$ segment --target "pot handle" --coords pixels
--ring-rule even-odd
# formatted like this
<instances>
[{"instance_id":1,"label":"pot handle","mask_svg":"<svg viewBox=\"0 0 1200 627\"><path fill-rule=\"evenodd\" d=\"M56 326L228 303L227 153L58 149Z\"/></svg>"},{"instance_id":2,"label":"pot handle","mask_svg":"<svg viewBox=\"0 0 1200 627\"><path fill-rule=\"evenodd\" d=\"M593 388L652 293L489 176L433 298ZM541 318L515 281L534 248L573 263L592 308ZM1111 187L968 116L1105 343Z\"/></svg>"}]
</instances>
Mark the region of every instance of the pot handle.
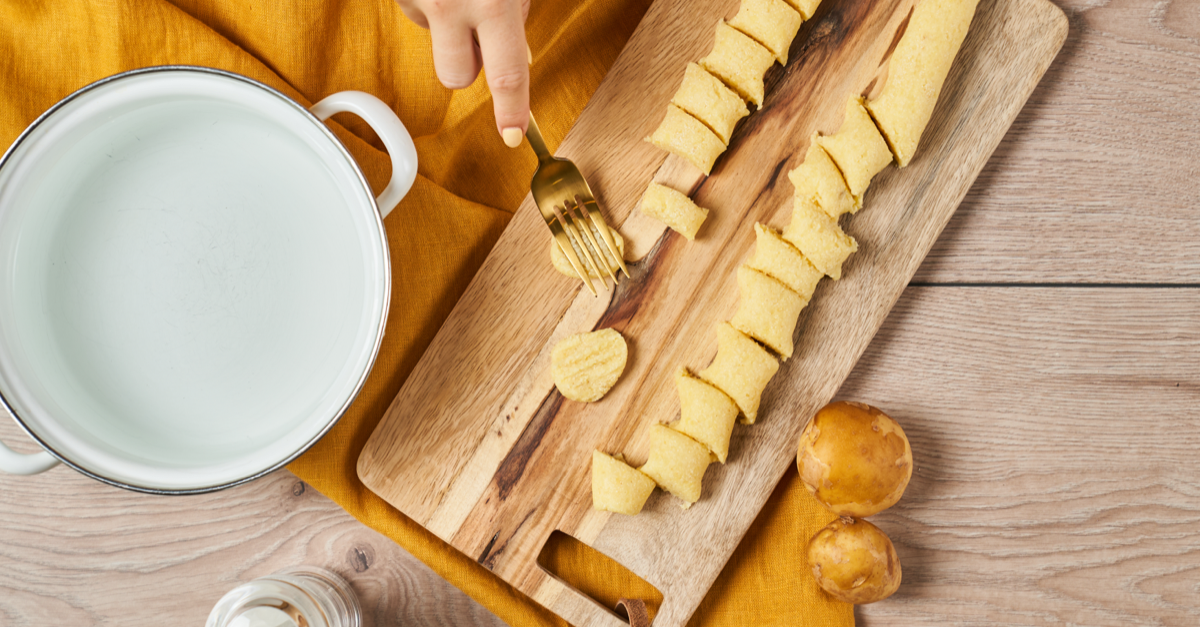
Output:
<instances>
[{"instance_id":1,"label":"pot handle","mask_svg":"<svg viewBox=\"0 0 1200 627\"><path fill-rule=\"evenodd\" d=\"M10 474L21 475L29 475L41 473L53 467L59 463L57 459L44 450L31 454L24 454L16 453L0 442L0 471Z\"/></svg>"},{"instance_id":2,"label":"pot handle","mask_svg":"<svg viewBox=\"0 0 1200 627\"><path fill-rule=\"evenodd\" d=\"M312 106L310 111L323 122L336 113L345 112L353 113L363 119L378 134L388 151L392 164L392 176L388 185L376 200L381 217L386 217L412 187L417 174L417 155L413 139L397 115L385 103L374 96L360 91L346 91L333 94Z\"/></svg>"}]
</instances>

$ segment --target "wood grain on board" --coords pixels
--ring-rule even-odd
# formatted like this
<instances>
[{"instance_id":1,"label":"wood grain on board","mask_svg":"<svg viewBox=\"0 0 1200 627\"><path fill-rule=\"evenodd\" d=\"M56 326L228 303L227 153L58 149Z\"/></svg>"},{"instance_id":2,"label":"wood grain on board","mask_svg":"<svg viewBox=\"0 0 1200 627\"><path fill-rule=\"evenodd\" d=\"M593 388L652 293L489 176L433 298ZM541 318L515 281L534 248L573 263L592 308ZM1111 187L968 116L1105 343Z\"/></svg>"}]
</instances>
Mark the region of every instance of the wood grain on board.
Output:
<instances>
[{"instance_id":1,"label":"wood grain on board","mask_svg":"<svg viewBox=\"0 0 1200 627\"><path fill-rule=\"evenodd\" d=\"M313 565L333 570L347 579L363 604L364 627L503 626L503 622L389 539L358 522L337 505L285 470L278 471L254 482L212 494L176 497L139 494L104 485L61 465L37 477L0 475L0 625L11 627L118 625L125 627L159 627L164 624L201 625L219 598L241 583L291 567ZM23 453L38 450L10 419L0 420L0 440Z\"/></svg>"},{"instance_id":2,"label":"wood grain on board","mask_svg":"<svg viewBox=\"0 0 1200 627\"><path fill-rule=\"evenodd\" d=\"M794 456L793 444L806 418L836 392L1063 43L1067 24L1062 12L1043 0L983 0L913 165L877 176L865 208L844 227L861 242L840 282L823 282L799 324L797 350L765 393L759 425L738 428L729 464L709 470L702 500L685 513L660 493L638 517L614 517L591 510L588 461L592 448L625 453L636 465L645 460L646 426L678 415L671 375L679 365L702 369L716 352L711 327L732 314L738 296L732 272L753 248L753 223L787 224L792 189L783 174L798 163L811 132L837 130L847 96L870 89L899 26L911 9L911 0L868 0L828 3L800 30L789 67L771 71L765 107L742 123L711 177L703 177L641 141L657 124L687 62L705 53L716 18L736 10L737 2L709 0L680 7L663 0L652 7L558 153L577 162L629 244L633 278L599 299L591 296L577 283L548 271L546 228L527 199L409 379L360 457L359 477L388 502L541 603L576 625L620 624L618 617L539 570L535 559L549 534L559 529L599 549L657 587L665 596L656 624L677 626L687 621ZM629 339L632 354L623 379L599 404L565 402L553 389L548 367L550 347L567 334L599 327L615 327ZM712 211L696 242L689 243L631 210L651 177L693 193L696 201Z\"/></svg>"}]
</instances>

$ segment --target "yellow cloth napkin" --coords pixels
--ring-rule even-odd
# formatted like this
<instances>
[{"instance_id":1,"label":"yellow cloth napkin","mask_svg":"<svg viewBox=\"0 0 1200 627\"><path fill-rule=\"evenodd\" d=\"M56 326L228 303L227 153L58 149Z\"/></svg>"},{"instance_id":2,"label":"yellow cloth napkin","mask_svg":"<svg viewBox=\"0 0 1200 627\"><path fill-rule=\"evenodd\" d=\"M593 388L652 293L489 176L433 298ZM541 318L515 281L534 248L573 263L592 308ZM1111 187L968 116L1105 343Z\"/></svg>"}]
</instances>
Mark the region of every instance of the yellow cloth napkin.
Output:
<instances>
[{"instance_id":1,"label":"yellow cloth napkin","mask_svg":"<svg viewBox=\"0 0 1200 627\"><path fill-rule=\"evenodd\" d=\"M407 21L391 0L6 0L0 3L0 145L7 147L30 122L61 98L90 82L132 68L168 64L194 64L230 70L264 82L306 105L341 89L366 90L392 105L415 138L421 172L411 192L386 221L392 260L401 265L393 275L393 298L385 339L376 366L353 408L323 440L290 467L292 471L368 525L390 537L511 625L549 625L563 622L421 528L362 486L354 469L361 448L526 193L535 162L531 151L506 149L495 132L489 95L483 81L456 93L440 87L433 70L428 33ZM817 589L801 562L805 540L832 518L806 495L793 470L783 481L692 621L696 625L853 625L852 607L832 601ZM543 0L533 3L526 28L533 53L533 105L552 148L561 141L648 7L650 0ZM611 607L619 596L652 596L642 583L587 556L577 545L556 546L549 556L563 575ZM341 113L333 125L377 192L386 184L391 168L378 138L360 120Z\"/></svg>"}]
</instances>

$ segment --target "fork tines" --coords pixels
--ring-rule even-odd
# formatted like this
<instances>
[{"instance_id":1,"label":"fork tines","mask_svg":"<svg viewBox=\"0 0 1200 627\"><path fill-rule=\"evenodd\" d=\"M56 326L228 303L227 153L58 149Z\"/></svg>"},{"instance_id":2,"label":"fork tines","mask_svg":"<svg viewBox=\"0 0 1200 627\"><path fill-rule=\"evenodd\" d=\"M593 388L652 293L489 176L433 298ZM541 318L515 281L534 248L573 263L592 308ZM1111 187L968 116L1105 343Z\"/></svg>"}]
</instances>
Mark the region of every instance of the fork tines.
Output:
<instances>
[{"instance_id":1,"label":"fork tines","mask_svg":"<svg viewBox=\"0 0 1200 627\"><path fill-rule=\"evenodd\" d=\"M619 280L615 270L620 269L628 276L628 271L607 227L599 213L595 200L577 197L554 207L554 213L565 237L556 239L573 268L581 276L591 292L596 294L588 276L593 274L603 280L606 273L616 284ZM567 240L567 246L563 246L563 239Z\"/></svg>"}]
</instances>

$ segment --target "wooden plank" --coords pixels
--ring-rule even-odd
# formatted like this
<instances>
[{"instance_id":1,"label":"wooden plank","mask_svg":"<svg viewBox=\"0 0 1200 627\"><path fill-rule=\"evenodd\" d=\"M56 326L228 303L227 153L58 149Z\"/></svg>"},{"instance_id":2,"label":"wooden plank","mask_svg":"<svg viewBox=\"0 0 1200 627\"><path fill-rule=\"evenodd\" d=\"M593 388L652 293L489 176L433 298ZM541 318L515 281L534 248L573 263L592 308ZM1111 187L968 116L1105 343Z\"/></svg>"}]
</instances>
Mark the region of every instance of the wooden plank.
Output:
<instances>
[{"instance_id":1,"label":"wooden plank","mask_svg":"<svg viewBox=\"0 0 1200 627\"><path fill-rule=\"evenodd\" d=\"M904 583L888 601L857 608L860 626L893 625L1196 625L1200 619L1200 485L1196 453L1200 446L1200 289L1030 288L913 288L909 288L837 396L879 405L900 421L913 445L915 468L911 485L897 506L871 519L893 538L902 563Z\"/></svg>"},{"instance_id":2,"label":"wooden plank","mask_svg":"<svg viewBox=\"0 0 1200 627\"><path fill-rule=\"evenodd\" d=\"M641 140L654 126L679 78L664 78L662 68L678 68L698 55L693 39L680 50L663 44L680 32L711 32L705 7L671 8L656 3L560 151L575 159L635 251L646 253L633 264L633 277L605 299L592 298L571 281L546 271L547 232L529 201L524 205L393 404L359 460L362 481L402 511L574 624L615 624L615 617L580 600L536 566L536 556L549 534L557 528L593 545L659 588L665 596L657 624L685 624L793 457L794 441L807 416L834 394L1062 44L1066 25L1062 12L1042 0L985 0L923 142L923 155L904 171L888 170L875 181L866 209L847 223L862 245L839 284L823 284L801 323L797 352L764 395L765 421L736 432L731 461L709 472L702 501L685 513L657 496L640 517L609 517L591 510L587 461L593 448L625 452L636 463L645 459L645 427L678 412L670 375L681 364L700 369L713 355L712 324L732 314L737 295L732 272L752 248L754 221L786 224L792 191L782 174L797 163L813 130L831 132L839 126L846 97L868 89L911 3L899 0L830 3L803 31L793 65L769 77L774 86L762 110L744 122L711 178L688 180L671 159L661 171ZM565 402L553 390L547 370L549 350L562 335L598 326L618 328L630 339L632 356L623 379L602 402L588 405ZM650 176L671 177L713 211L696 243L686 242L644 219L625 219ZM630 118L631 109L651 112Z\"/></svg>"},{"instance_id":3,"label":"wooden plank","mask_svg":"<svg viewBox=\"0 0 1200 627\"><path fill-rule=\"evenodd\" d=\"M915 277L917 281L964 282L1200 283L1200 182L1196 160L1200 145L1200 18L1194 0L1130 0L1099 4L1077 0L1055 0L1072 15L1071 31L1062 51Z\"/></svg>"},{"instance_id":4,"label":"wooden plank","mask_svg":"<svg viewBox=\"0 0 1200 627\"><path fill-rule=\"evenodd\" d=\"M458 625L503 626L502 622L389 539L369 529L285 470L248 484L206 496L168 497L138 494L106 486L61 466L44 474L31 477L0 476L0 624L8 626L115 624L131 627L156 627L166 624L201 624L219 598L242 582L300 564L323 566L346 577L361 599L366 625ZM9 418L0 419L0 440L25 453L37 449Z\"/></svg>"}]
</instances>

